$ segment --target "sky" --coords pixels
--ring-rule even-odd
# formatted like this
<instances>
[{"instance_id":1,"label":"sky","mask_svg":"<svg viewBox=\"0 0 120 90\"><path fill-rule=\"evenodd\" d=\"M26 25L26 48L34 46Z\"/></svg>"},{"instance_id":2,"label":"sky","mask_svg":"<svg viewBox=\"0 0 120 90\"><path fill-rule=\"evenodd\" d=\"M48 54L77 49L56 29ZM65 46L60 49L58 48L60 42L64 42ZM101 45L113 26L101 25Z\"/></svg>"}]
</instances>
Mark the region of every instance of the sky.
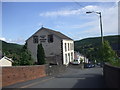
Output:
<instances>
[{"instance_id":1,"label":"sky","mask_svg":"<svg viewBox=\"0 0 120 90\"><path fill-rule=\"evenodd\" d=\"M2 2L2 29L0 28L2 32L1 31L0 39L11 43L24 44L27 39L43 26L43 27L55 30L60 32L68 36L74 40L80 40L85 38L94 37L98 37L101 35L100 28L99 19L99 15L95 13L87 14L85 13L88 11L102 12L102 18L103 32L104 36L111 35L117 35L118 33L118 10L117 3L115 2L69 2Z\"/></svg>"}]
</instances>

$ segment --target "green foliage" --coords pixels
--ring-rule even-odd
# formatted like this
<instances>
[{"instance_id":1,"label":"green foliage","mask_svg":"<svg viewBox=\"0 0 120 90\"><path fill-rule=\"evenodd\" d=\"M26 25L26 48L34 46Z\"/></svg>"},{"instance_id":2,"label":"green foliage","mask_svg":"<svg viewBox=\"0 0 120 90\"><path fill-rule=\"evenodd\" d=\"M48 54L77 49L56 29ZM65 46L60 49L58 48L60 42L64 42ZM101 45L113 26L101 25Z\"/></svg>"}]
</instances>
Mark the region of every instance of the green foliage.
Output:
<instances>
[{"instance_id":1,"label":"green foliage","mask_svg":"<svg viewBox=\"0 0 120 90\"><path fill-rule=\"evenodd\" d=\"M19 66L20 64L20 55L15 53L11 53L13 54L8 54L7 57L11 57L12 59L13 61L14 59L13 66Z\"/></svg>"},{"instance_id":2,"label":"green foliage","mask_svg":"<svg viewBox=\"0 0 120 90\"><path fill-rule=\"evenodd\" d=\"M20 65L33 65L33 63L34 63L30 53L27 49L27 44L26 42L22 49L20 56L20 60L19 61Z\"/></svg>"},{"instance_id":3,"label":"green foliage","mask_svg":"<svg viewBox=\"0 0 120 90\"><path fill-rule=\"evenodd\" d=\"M46 63L45 59L45 55L44 50L42 46L42 44L38 44L37 52L37 56L38 64L41 65Z\"/></svg>"},{"instance_id":4,"label":"green foliage","mask_svg":"<svg viewBox=\"0 0 120 90\"><path fill-rule=\"evenodd\" d=\"M105 41L99 51L100 51L99 54L99 58L97 58L101 60L100 61L106 62L110 62L114 61L118 58L115 52L115 50L114 52L110 45L108 41Z\"/></svg>"},{"instance_id":5,"label":"green foliage","mask_svg":"<svg viewBox=\"0 0 120 90\"><path fill-rule=\"evenodd\" d=\"M23 50L23 52L21 54L20 61L20 65L33 65L33 59L31 58L31 54L29 53L27 49Z\"/></svg>"},{"instance_id":6,"label":"green foliage","mask_svg":"<svg viewBox=\"0 0 120 90\"><path fill-rule=\"evenodd\" d=\"M21 53L18 55L14 54L13 57L14 62L13 65L16 66L29 65L33 65L33 63L34 63L30 53L27 49L22 49Z\"/></svg>"},{"instance_id":7,"label":"green foliage","mask_svg":"<svg viewBox=\"0 0 120 90\"><path fill-rule=\"evenodd\" d=\"M2 51L5 55L14 54L12 53L20 54L20 52L23 47L23 45L16 44L12 43L8 43L4 41L1 41L0 39L0 43L3 43L1 44L0 45L1 48L2 46Z\"/></svg>"},{"instance_id":8,"label":"green foliage","mask_svg":"<svg viewBox=\"0 0 120 90\"><path fill-rule=\"evenodd\" d=\"M108 63L112 64L111 65L120 67L120 59L117 59Z\"/></svg>"},{"instance_id":9,"label":"green foliage","mask_svg":"<svg viewBox=\"0 0 120 90\"><path fill-rule=\"evenodd\" d=\"M26 43L24 46L22 45L15 44L11 43L3 42L5 41L0 41L2 43L1 47L2 45L2 51L4 54L6 56L13 59L11 60L14 60L13 65L13 66L28 65L32 65L33 63L33 59L31 58L31 54L30 53L27 49Z\"/></svg>"},{"instance_id":10,"label":"green foliage","mask_svg":"<svg viewBox=\"0 0 120 90\"><path fill-rule=\"evenodd\" d=\"M101 37L96 37L94 38L88 38L77 41L75 41L75 51L78 51L83 55L85 56L89 59L94 61L99 59L97 58L100 58L99 51L101 50L100 46L101 48ZM111 46L113 46L111 47L117 50L118 45L118 41L120 37L120 35L115 35L113 36L105 36L104 39L105 40L109 41L110 45Z\"/></svg>"}]
</instances>

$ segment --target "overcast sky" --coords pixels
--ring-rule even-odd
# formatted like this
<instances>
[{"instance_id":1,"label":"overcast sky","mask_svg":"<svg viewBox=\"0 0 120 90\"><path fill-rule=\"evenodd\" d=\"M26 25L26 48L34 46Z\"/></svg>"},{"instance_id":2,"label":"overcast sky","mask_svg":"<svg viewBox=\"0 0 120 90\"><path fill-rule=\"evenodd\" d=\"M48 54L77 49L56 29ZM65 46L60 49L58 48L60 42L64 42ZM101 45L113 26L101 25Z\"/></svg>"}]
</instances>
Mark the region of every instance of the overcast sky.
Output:
<instances>
[{"instance_id":1,"label":"overcast sky","mask_svg":"<svg viewBox=\"0 0 120 90\"><path fill-rule=\"evenodd\" d=\"M79 3L73 2L2 2L2 36L0 36L0 39L4 40L8 42L16 43L20 44L24 44L25 40L27 39L39 29L40 29L42 25L47 28L53 29L54 30L59 31L66 35L75 40L79 40L84 38L93 37L98 37L102 34L100 34L99 20L99 15L98 15L94 13L90 14L86 14L86 11L97 11L102 12L103 32L105 36L108 35L117 35L118 33L118 7L116 2L77 2Z\"/></svg>"}]
</instances>

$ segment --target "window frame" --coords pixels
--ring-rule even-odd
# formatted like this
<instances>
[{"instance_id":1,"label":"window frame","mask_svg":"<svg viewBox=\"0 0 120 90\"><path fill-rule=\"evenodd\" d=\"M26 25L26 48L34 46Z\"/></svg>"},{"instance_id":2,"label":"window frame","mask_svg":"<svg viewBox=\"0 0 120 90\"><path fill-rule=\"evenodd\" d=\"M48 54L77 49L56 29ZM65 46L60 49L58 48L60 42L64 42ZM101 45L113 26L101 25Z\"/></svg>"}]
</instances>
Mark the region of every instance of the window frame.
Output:
<instances>
[{"instance_id":1,"label":"window frame","mask_svg":"<svg viewBox=\"0 0 120 90\"><path fill-rule=\"evenodd\" d=\"M68 63L67 57L69 56L66 54L65 55L65 62Z\"/></svg>"},{"instance_id":2,"label":"window frame","mask_svg":"<svg viewBox=\"0 0 120 90\"><path fill-rule=\"evenodd\" d=\"M49 34L48 37L48 43L53 43L54 40L53 35L54 34Z\"/></svg>"},{"instance_id":3,"label":"window frame","mask_svg":"<svg viewBox=\"0 0 120 90\"><path fill-rule=\"evenodd\" d=\"M65 53L67 50L67 44L65 42Z\"/></svg>"},{"instance_id":4,"label":"window frame","mask_svg":"<svg viewBox=\"0 0 120 90\"><path fill-rule=\"evenodd\" d=\"M33 37L33 43L38 43L39 42L38 37L39 36L35 35Z\"/></svg>"}]
</instances>

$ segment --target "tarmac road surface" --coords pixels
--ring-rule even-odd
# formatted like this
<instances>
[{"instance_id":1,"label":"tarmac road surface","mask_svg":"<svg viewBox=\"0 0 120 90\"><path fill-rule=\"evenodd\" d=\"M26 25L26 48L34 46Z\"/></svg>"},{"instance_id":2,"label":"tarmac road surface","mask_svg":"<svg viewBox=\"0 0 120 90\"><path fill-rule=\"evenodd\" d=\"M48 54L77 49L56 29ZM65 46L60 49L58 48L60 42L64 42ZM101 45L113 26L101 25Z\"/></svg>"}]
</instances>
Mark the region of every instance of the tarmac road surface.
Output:
<instances>
[{"instance_id":1,"label":"tarmac road surface","mask_svg":"<svg viewBox=\"0 0 120 90\"><path fill-rule=\"evenodd\" d=\"M37 79L28 81L26 82L19 83L5 87L3 88L104 88L105 86L104 87L103 73L103 69L99 67L84 69L80 69L79 66L75 66L71 65L66 69L68 70L64 73L60 74L56 76L50 76Z\"/></svg>"}]
</instances>

